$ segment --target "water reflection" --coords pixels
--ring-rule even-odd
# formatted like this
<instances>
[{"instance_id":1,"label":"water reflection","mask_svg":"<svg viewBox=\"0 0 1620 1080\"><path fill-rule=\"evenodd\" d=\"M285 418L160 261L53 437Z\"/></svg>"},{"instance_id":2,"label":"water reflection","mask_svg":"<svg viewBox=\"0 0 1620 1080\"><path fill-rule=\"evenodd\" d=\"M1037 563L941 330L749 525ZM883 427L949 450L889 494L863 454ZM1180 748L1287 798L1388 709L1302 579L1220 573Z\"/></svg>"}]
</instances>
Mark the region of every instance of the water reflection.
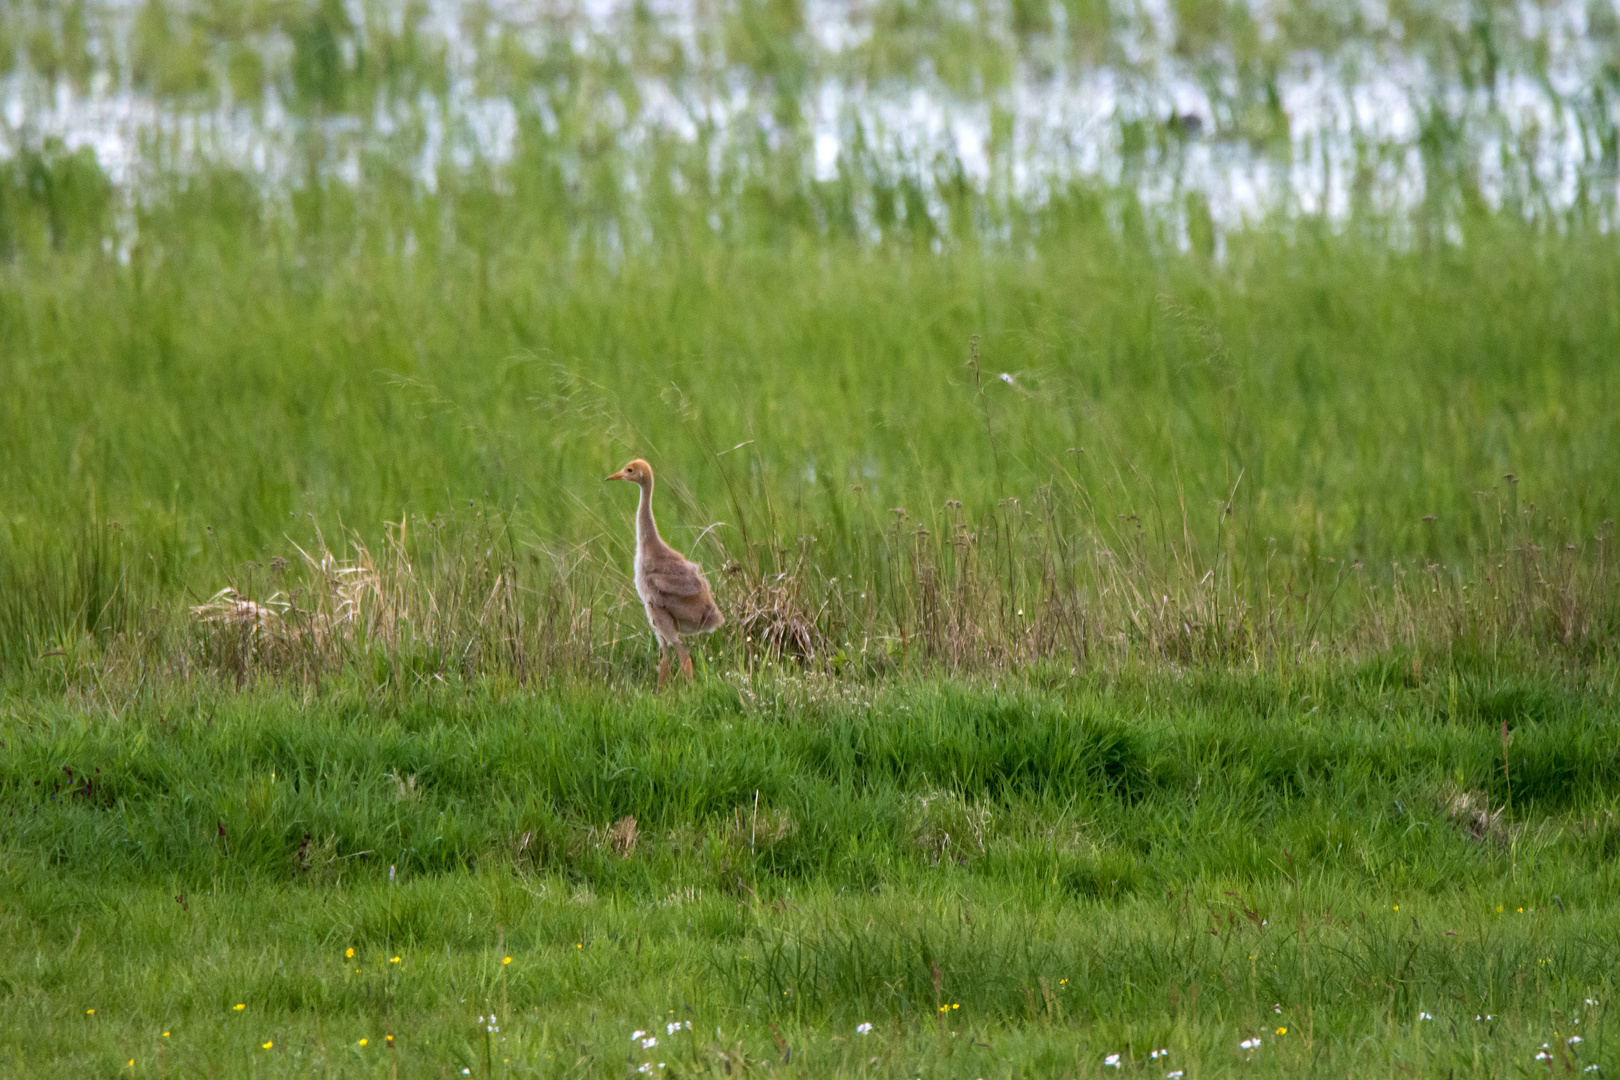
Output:
<instances>
[{"instance_id":1,"label":"water reflection","mask_svg":"<svg viewBox=\"0 0 1620 1080\"><path fill-rule=\"evenodd\" d=\"M1620 94L1620 24L1612 1L1499 4L1132 3L861 3L848 0L536 4L444 0L407 7L313 0L274 16L245 8L234 24L220 9L109 3L83 7L81 25L46 4L6 16L17 56L2 87L5 153L50 137L91 149L114 183L131 194L153 179L220 165L249 173L270 190L297 187L320 175L355 185L384 167L433 192L444 177L488 169L498 187L529 150L547 155L574 190L606 171L631 218L640 194L661 183L720 196L737 176L767 177L777 186L852 185L857 228L870 235L926 223L937 244L962 226L947 204L966 191L992 208L1037 207L1078 184L1130 191L1186 244L1204 219L1215 233L1274 214L1401 217L1421 208L1444 217L1469 203L1547 218L1575 210L1613 220Z\"/></svg>"}]
</instances>

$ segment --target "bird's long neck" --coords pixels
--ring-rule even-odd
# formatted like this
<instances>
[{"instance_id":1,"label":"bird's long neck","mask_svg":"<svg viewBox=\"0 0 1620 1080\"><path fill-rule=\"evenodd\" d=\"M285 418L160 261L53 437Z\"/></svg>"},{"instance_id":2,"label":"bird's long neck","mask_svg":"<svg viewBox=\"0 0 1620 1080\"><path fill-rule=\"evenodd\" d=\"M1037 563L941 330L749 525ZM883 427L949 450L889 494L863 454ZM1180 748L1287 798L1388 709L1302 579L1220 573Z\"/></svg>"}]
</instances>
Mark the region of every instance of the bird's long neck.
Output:
<instances>
[{"instance_id":1,"label":"bird's long neck","mask_svg":"<svg viewBox=\"0 0 1620 1080\"><path fill-rule=\"evenodd\" d=\"M639 552L660 546L662 542L657 530L652 511L651 502L653 483L650 478L641 486L637 518L637 547Z\"/></svg>"}]
</instances>

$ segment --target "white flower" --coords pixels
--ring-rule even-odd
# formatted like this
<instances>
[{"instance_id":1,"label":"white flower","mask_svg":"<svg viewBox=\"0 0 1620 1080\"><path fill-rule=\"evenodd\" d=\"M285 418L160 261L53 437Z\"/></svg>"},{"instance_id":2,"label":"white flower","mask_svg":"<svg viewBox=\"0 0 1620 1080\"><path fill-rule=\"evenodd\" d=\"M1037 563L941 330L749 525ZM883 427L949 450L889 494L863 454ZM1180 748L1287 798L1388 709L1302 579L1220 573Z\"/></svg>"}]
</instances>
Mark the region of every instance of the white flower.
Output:
<instances>
[{"instance_id":1,"label":"white flower","mask_svg":"<svg viewBox=\"0 0 1620 1080\"><path fill-rule=\"evenodd\" d=\"M1183 1070L1175 1070L1166 1074L1166 1080L1181 1080L1184 1074Z\"/></svg>"},{"instance_id":2,"label":"white flower","mask_svg":"<svg viewBox=\"0 0 1620 1080\"><path fill-rule=\"evenodd\" d=\"M1587 1072L1593 1072L1600 1071L1600 1067L1595 1064L1588 1066L1582 1071Z\"/></svg>"},{"instance_id":3,"label":"white flower","mask_svg":"<svg viewBox=\"0 0 1620 1080\"><path fill-rule=\"evenodd\" d=\"M471 1075L471 1071L470 1068L464 1068L462 1071L464 1075Z\"/></svg>"},{"instance_id":4,"label":"white flower","mask_svg":"<svg viewBox=\"0 0 1620 1080\"><path fill-rule=\"evenodd\" d=\"M873 1025L868 1022L857 1025L856 1029L857 1033L864 1035L872 1033Z\"/></svg>"},{"instance_id":5,"label":"white flower","mask_svg":"<svg viewBox=\"0 0 1620 1080\"><path fill-rule=\"evenodd\" d=\"M1420 1012L1419 1019L1425 1021L1433 1020L1432 1014L1425 1012Z\"/></svg>"},{"instance_id":6,"label":"white flower","mask_svg":"<svg viewBox=\"0 0 1620 1080\"><path fill-rule=\"evenodd\" d=\"M644 1063L638 1067L637 1072L643 1074L648 1074L652 1071L652 1067L651 1063Z\"/></svg>"},{"instance_id":7,"label":"white flower","mask_svg":"<svg viewBox=\"0 0 1620 1080\"><path fill-rule=\"evenodd\" d=\"M1577 1044L1583 1041L1582 1037L1575 1035L1570 1037L1566 1041L1566 1043L1572 1045Z\"/></svg>"},{"instance_id":8,"label":"white flower","mask_svg":"<svg viewBox=\"0 0 1620 1080\"><path fill-rule=\"evenodd\" d=\"M1157 1059L1164 1056L1168 1056L1169 1050L1166 1048L1151 1051L1150 1056L1151 1059Z\"/></svg>"},{"instance_id":9,"label":"white flower","mask_svg":"<svg viewBox=\"0 0 1620 1080\"><path fill-rule=\"evenodd\" d=\"M1261 1045L1261 1040L1257 1037L1245 1040L1240 1043L1240 1047L1246 1050L1251 1050Z\"/></svg>"},{"instance_id":10,"label":"white flower","mask_svg":"<svg viewBox=\"0 0 1620 1080\"><path fill-rule=\"evenodd\" d=\"M638 1029L631 1033L630 1037L633 1041L640 1039L646 1035L646 1031Z\"/></svg>"},{"instance_id":11,"label":"white flower","mask_svg":"<svg viewBox=\"0 0 1620 1080\"><path fill-rule=\"evenodd\" d=\"M658 1045L658 1040L654 1036L650 1036L641 1040L641 1045L643 1049L649 1049Z\"/></svg>"},{"instance_id":12,"label":"white flower","mask_svg":"<svg viewBox=\"0 0 1620 1080\"><path fill-rule=\"evenodd\" d=\"M1273 1004L1273 1012L1279 1015L1282 1011L1282 1006L1278 1003Z\"/></svg>"},{"instance_id":13,"label":"white flower","mask_svg":"<svg viewBox=\"0 0 1620 1080\"><path fill-rule=\"evenodd\" d=\"M1108 1067L1121 1068L1120 1054L1114 1053L1106 1056L1103 1064Z\"/></svg>"},{"instance_id":14,"label":"white flower","mask_svg":"<svg viewBox=\"0 0 1620 1080\"><path fill-rule=\"evenodd\" d=\"M1540 1061L1543 1060L1550 1060L1551 1055L1545 1051L1539 1051L1534 1060Z\"/></svg>"},{"instance_id":15,"label":"white flower","mask_svg":"<svg viewBox=\"0 0 1620 1080\"><path fill-rule=\"evenodd\" d=\"M1598 999L1588 998L1584 1000L1586 1004L1594 1006L1599 1005Z\"/></svg>"}]
</instances>

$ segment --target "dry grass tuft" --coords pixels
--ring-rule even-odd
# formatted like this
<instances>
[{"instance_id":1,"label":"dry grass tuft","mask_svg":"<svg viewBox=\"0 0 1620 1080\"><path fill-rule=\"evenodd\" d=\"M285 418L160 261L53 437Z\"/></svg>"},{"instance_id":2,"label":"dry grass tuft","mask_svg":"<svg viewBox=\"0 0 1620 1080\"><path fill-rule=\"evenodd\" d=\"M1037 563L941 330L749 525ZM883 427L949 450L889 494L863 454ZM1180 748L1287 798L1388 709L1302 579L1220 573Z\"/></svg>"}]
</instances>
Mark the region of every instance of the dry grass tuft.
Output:
<instances>
[{"instance_id":1,"label":"dry grass tuft","mask_svg":"<svg viewBox=\"0 0 1620 1080\"><path fill-rule=\"evenodd\" d=\"M726 580L731 586L721 591L728 621L740 630L747 653L773 662L790 659L811 665L827 655L826 640L820 625L825 613L825 603L817 605L810 595L806 561L808 545L801 542L796 560L787 568L775 574L750 572L737 562L727 562Z\"/></svg>"},{"instance_id":2,"label":"dry grass tuft","mask_svg":"<svg viewBox=\"0 0 1620 1080\"><path fill-rule=\"evenodd\" d=\"M417 787L417 777L414 773L406 777L401 777L397 770L388 774L396 786L397 800L401 802L409 802L417 800L421 795Z\"/></svg>"},{"instance_id":3,"label":"dry grass tuft","mask_svg":"<svg viewBox=\"0 0 1620 1080\"><path fill-rule=\"evenodd\" d=\"M607 837L610 850L616 855L622 858L628 858L635 850L639 836L637 822L635 816L626 816L615 823L608 831Z\"/></svg>"},{"instance_id":4,"label":"dry grass tuft","mask_svg":"<svg viewBox=\"0 0 1620 1080\"><path fill-rule=\"evenodd\" d=\"M256 632L262 630L274 632L280 628L282 617L290 606L279 591L260 603L241 597L233 587L225 587L207 601L190 609L192 615L201 623L247 626Z\"/></svg>"},{"instance_id":5,"label":"dry grass tuft","mask_svg":"<svg viewBox=\"0 0 1620 1080\"><path fill-rule=\"evenodd\" d=\"M1519 828L1505 821L1505 806L1491 808L1488 795L1481 791L1467 791L1452 789L1441 797L1442 808L1450 820L1474 842L1488 842L1503 846L1509 845Z\"/></svg>"}]
</instances>

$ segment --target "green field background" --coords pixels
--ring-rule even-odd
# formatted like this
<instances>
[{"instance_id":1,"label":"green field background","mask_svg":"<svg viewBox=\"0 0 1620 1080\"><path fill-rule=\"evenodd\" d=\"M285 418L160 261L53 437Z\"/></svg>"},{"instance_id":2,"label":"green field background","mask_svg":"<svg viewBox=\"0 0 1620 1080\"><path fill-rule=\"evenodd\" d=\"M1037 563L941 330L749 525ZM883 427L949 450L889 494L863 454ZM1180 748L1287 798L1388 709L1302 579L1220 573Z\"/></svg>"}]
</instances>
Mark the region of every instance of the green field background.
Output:
<instances>
[{"instance_id":1,"label":"green field background","mask_svg":"<svg viewBox=\"0 0 1620 1080\"><path fill-rule=\"evenodd\" d=\"M1583 84L1554 62L1565 6L1174 3L1174 33L1146 60L1126 46L1155 15L1139 4L878 2L855 12L865 35L842 51L819 46L805 5L737 0L695 10L689 39L661 8L629 6L602 28L574 8L462 7L452 35L422 7L321 1L115 4L16 1L0 11L0 407L0 1076L317 1077L1601 1077L1619 1069L1611 1004L1620 949L1620 722L1614 665L1620 606L1611 527L1620 490L1620 267L1614 233L1620 19L1602 2L1580 7ZM1210 145L1284 171L1303 164L1278 88L1299 55L1342 67L1412 64L1436 78L1411 147L1358 139L1346 209L1322 216L1304 191L1238 221L1178 171ZM1209 93L1209 128L1173 113L1115 116L1120 175L1019 188L1002 106L1024 74L1099 66L1144 82L1180 70ZM949 160L899 160L857 137L819 174L804 101L826 77L986 103L988 174ZM701 644L694 683L655 691L656 650L630 586L633 491L602 479L635 455L653 462L663 535L706 567L728 624ZM124 159L49 129L52 102L125 93L160 117ZM1493 88L1552 85L1581 148L1565 198ZM744 99L769 123L627 136L648 83ZM477 155L455 91L513 105L510 155ZM283 132L274 169L216 156L239 124ZM1380 175L1416 160L1424 183L1406 204L1380 202Z\"/></svg>"}]
</instances>

